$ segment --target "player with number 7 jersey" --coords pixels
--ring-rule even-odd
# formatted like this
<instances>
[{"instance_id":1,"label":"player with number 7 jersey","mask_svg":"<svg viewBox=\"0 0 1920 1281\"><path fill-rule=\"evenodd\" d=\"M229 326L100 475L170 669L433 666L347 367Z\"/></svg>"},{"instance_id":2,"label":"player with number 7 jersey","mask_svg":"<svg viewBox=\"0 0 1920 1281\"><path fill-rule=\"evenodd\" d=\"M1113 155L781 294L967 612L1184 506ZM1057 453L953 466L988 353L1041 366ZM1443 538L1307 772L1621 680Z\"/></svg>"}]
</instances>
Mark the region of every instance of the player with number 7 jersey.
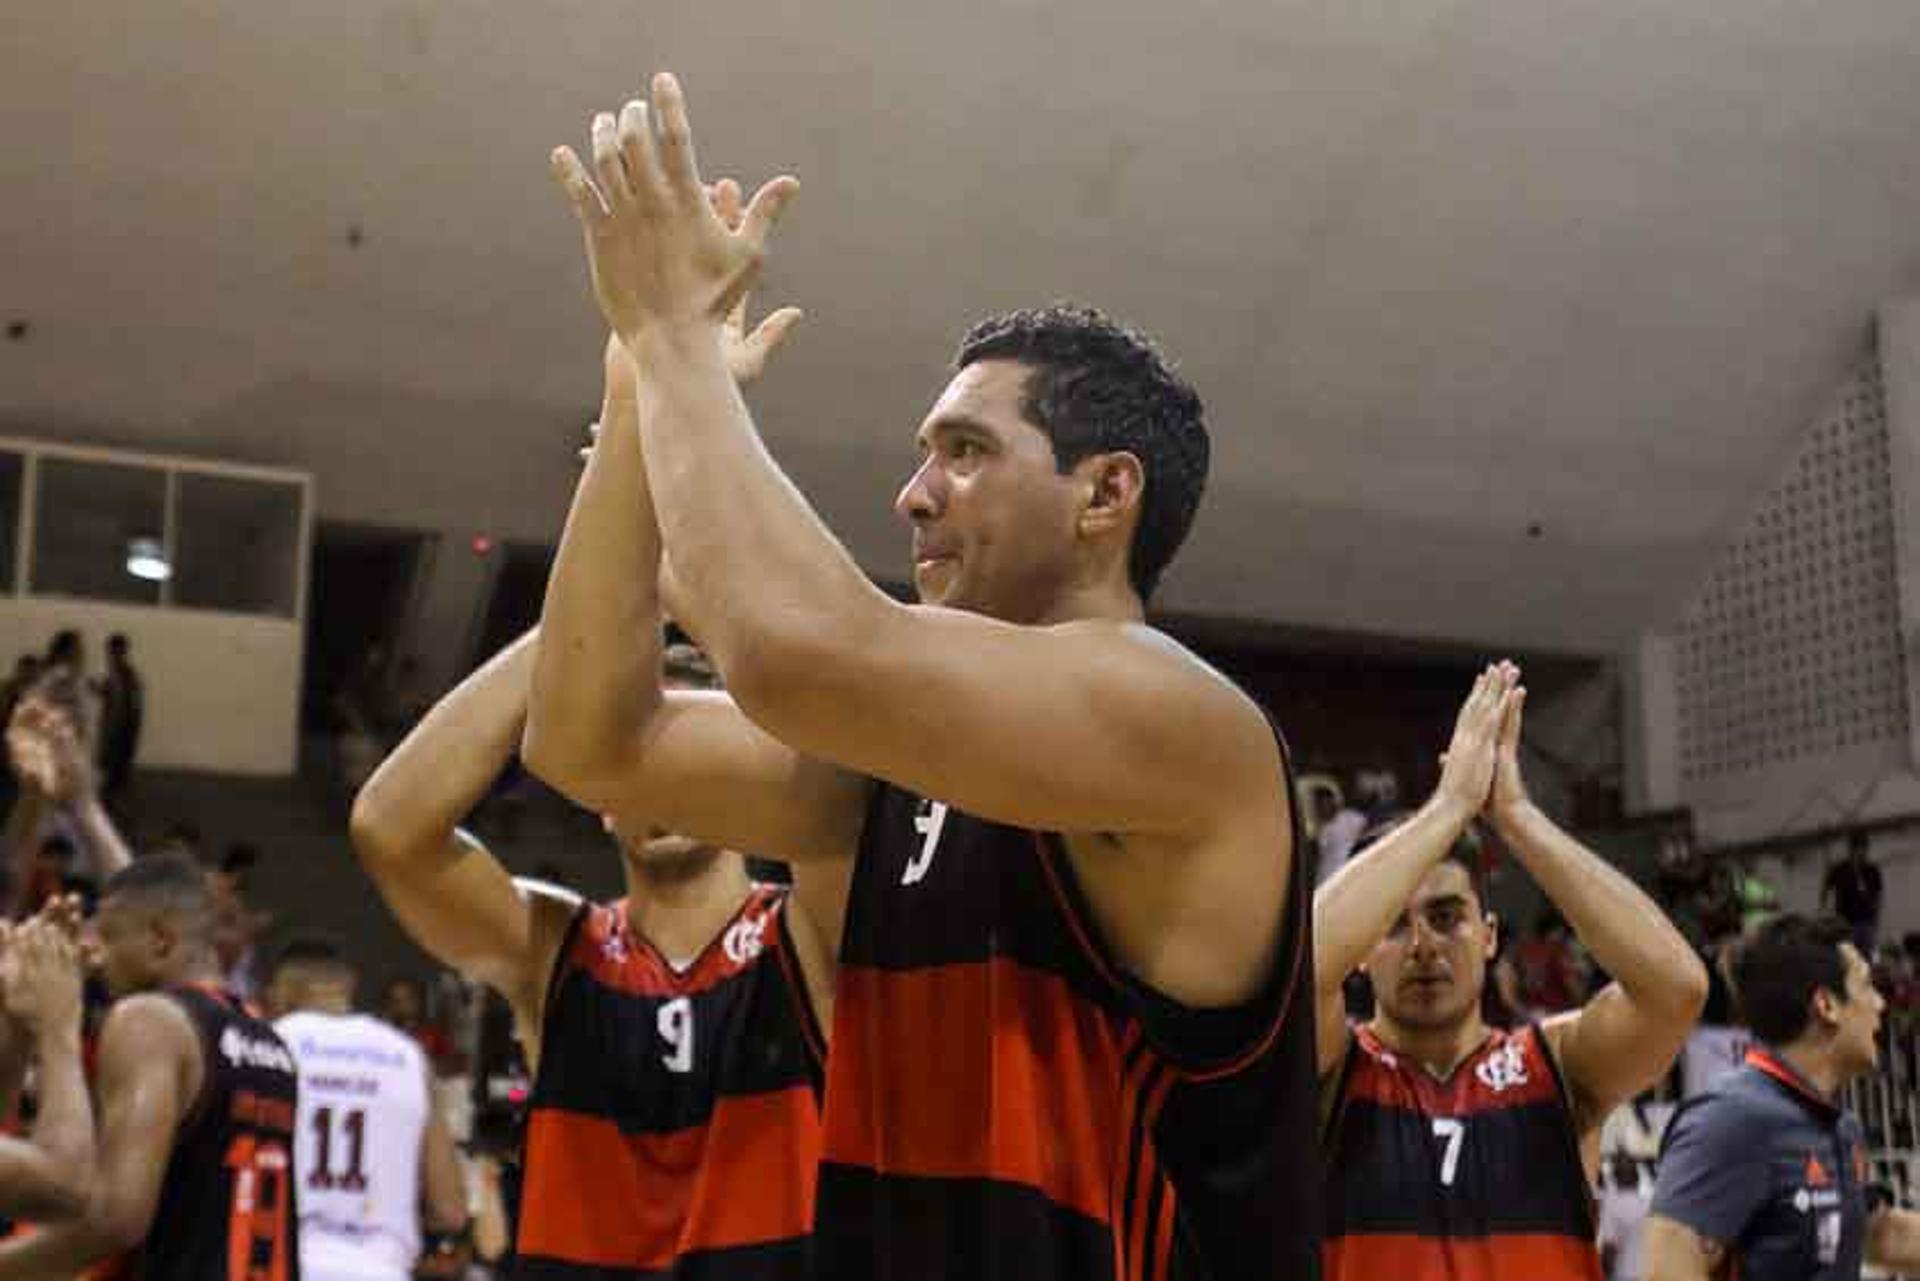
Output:
<instances>
[{"instance_id":1,"label":"player with number 7 jersey","mask_svg":"<svg viewBox=\"0 0 1920 1281\"><path fill-rule=\"evenodd\" d=\"M1600 1281L1589 1162L1607 1113L1664 1075L1690 1030L1705 993L1705 971L1683 938L1638 887L1551 821L1529 801L1519 773L1522 689L1517 667L1503 662L1485 669L1461 709L1434 796L1414 814L1379 824L1365 848L1317 889L1314 904L1318 1052L1322 1091L1327 1220L1323 1256L1326 1281L1418 1278L1422 1281ZM1562 911L1614 981L1584 1005L1513 1031L1488 1026L1480 1012L1499 924L1489 909L1475 818L1480 815L1552 903ZM1341 985L1357 969L1370 981L1376 1010L1362 1026L1347 1024Z\"/></svg>"}]
</instances>

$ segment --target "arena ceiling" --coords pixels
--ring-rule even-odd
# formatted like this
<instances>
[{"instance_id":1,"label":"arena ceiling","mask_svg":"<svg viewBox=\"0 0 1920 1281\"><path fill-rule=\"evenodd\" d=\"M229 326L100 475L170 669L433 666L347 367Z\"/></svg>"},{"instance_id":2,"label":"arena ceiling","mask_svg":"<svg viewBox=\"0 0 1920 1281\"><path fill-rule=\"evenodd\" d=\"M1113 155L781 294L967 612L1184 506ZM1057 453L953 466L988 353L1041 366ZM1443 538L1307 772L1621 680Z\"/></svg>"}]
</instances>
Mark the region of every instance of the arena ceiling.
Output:
<instances>
[{"instance_id":1,"label":"arena ceiling","mask_svg":"<svg viewBox=\"0 0 1920 1281\"><path fill-rule=\"evenodd\" d=\"M755 397L767 438L872 570L899 577L905 545L886 508L956 335L977 312L1058 297L1089 300L1158 333L1207 396L1217 441L1212 497L1164 602L1180 610L1298 625L1598 653L1670 620L1828 394L1866 350L1872 308L1920 275L1920 25L1911 0L1186 0L979 0L972 4L357 0L341 5L179 1L152 5L32 4L14 16L0 61L0 315L29 327L0 350L0 415L7 429L308 466L319 475L325 515L552 538L567 496L571 436L595 402L598 340L570 215L546 176L545 152L663 65L683 73L709 173L797 172L805 187L780 235L766 296L810 310L801 333Z\"/></svg>"}]
</instances>

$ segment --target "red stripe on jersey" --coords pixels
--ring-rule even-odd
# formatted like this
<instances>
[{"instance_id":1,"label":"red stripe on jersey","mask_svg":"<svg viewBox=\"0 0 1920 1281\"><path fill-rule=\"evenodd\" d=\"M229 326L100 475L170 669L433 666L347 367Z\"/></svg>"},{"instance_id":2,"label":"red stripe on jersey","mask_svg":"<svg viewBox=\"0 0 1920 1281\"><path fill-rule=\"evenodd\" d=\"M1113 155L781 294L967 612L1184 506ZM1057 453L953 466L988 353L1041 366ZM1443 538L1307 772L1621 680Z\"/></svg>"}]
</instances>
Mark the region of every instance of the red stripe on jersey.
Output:
<instances>
[{"instance_id":1,"label":"red stripe on jersey","mask_svg":"<svg viewBox=\"0 0 1920 1281\"><path fill-rule=\"evenodd\" d=\"M554 1109L536 1109L529 1117L518 1248L521 1252L595 1267L666 1270L688 1253L802 1237L810 1232L818 1154L818 1113L812 1089L800 1086L785 1090L718 1099L707 1125L666 1134L625 1134L609 1119Z\"/></svg>"},{"instance_id":2,"label":"red stripe on jersey","mask_svg":"<svg viewBox=\"0 0 1920 1281\"><path fill-rule=\"evenodd\" d=\"M829 1055L825 1159L886 1174L996 1180L1035 1187L1055 1203L1101 1222L1111 1221L1112 1167L1124 1160L1119 1032L1111 1016L1079 999L1064 980L1006 959L902 971L843 965L837 978L835 1039Z\"/></svg>"},{"instance_id":3,"label":"red stripe on jersey","mask_svg":"<svg viewBox=\"0 0 1920 1281\"><path fill-rule=\"evenodd\" d=\"M1323 1248L1323 1281L1604 1281L1597 1251L1590 1241L1554 1234L1517 1234L1483 1238L1436 1238L1410 1235L1364 1234L1327 1241Z\"/></svg>"}]
</instances>

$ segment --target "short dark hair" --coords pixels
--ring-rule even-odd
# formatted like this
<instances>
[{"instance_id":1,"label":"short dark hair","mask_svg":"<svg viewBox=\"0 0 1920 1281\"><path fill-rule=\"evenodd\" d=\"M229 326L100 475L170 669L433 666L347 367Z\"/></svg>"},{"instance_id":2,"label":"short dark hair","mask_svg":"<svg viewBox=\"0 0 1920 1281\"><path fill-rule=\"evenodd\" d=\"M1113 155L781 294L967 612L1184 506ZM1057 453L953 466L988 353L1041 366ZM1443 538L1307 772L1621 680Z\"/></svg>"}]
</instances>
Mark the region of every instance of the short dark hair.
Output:
<instances>
[{"instance_id":1,"label":"short dark hair","mask_svg":"<svg viewBox=\"0 0 1920 1281\"><path fill-rule=\"evenodd\" d=\"M108 639L106 646L107 652L111 655L124 656L130 648L129 638L123 633L114 633Z\"/></svg>"},{"instance_id":2,"label":"short dark hair","mask_svg":"<svg viewBox=\"0 0 1920 1281\"><path fill-rule=\"evenodd\" d=\"M1759 1041L1774 1046L1790 1044L1805 1032L1810 1019L1813 993L1824 988L1845 1001L1846 964L1840 947L1852 937L1845 923L1832 916L1813 917L1790 913L1773 918L1737 945L1733 955L1730 976L1740 1016Z\"/></svg>"},{"instance_id":3,"label":"short dark hair","mask_svg":"<svg viewBox=\"0 0 1920 1281\"><path fill-rule=\"evenodd\" d=\"M82 636L78 629L67 628L57 631L52 638L47 649L47 661L56 663L77 658L82 651Z\"/></svg>"},{"instance_id":4,"label":"short dark hair","mask_svg":"<svg viewBox=\"0 0 1920 1281\"><path fill-rule=\"evenodd\" d=\"M227 847L219 865L219 871L230 874L249 872L257 866L259 859L259 849L249 842L234 842Z\"/></svg>"},{"instance_id":5,"label":"short dark hair","mask_svg":"<svg viewBox=\"0 0 1920 1281\"><path fill-rule=\"evenodd\" d=\"M1120 325L1092 308L1058 304L996 315L976 324L963 338L953 363L958 370L984 360L1009 359L1029 368L1021 412L1051 438L1058 469L1063 472L1095 453L1126 451L1138 457L1145 476L1139 521L1129 551L1129 578L1143 602L1148 599L1191 528L1205 486L1211 449L1200 397L1144 335Z\"/></svg>"},{"instance_id":6,"label":"short dark hair","mask_svg":"<svg viewBox=\"0 0 1920 1281\"><path fill-rule=\"evenodd\" d=\"M267 972L270 979L284 969L290 967L300 967L318 970L328 970L343 974L353 974L356 968L334 940L318 935L303 935L291 939L277 951Z\"/></svg>"},{"instance_id":7,"label":"short dark hair","mask_svg":"<svg viewBox=\"0 0 1920 1281\"><path fill-rule=\"evenodd\" d=\"M204 871L196 861L184 854L169 852L139 857L110 877L101 893L102 901L132 902L140 908L173 917L188 931L203 934L209 931L214 904Z\"/></svg>"},{"instance_id":8,"label":"short dark hair","mask_svg":"<svg viewBox=\"0 0 1920 1281\"><path fill-rule=\"evenodd\" d=\"M1462 868L1467 874L1478 904L1483 912L1488 908L1488 885L1484 853L1485 841L1477 821L1469 823L1441 858L1441 862L1454 864ZM1352 857L1357 857L1392 831L1413 817L1412 811L1398 811L1375 821L1364 830L1353 846Z\"/></svg>"}]
</instances>

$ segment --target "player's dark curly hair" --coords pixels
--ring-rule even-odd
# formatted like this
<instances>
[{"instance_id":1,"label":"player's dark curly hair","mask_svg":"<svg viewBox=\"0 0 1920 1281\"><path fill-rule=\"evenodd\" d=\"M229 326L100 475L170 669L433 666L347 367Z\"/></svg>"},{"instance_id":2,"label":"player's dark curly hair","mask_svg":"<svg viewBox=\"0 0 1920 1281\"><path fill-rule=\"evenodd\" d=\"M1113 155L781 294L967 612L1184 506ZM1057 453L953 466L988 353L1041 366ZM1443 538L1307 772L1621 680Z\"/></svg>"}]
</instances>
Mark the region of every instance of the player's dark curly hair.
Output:
<instances>
[{"instance_id":1,"label":"player's dark curly hair","mask_svg":"<svg viewBox=\"0 0 1920 1281\"><path fill-rule=\"evenodd\" d=\"M1150 598L1165 569L1189 533L1205 486L1211 448L1199 396L1144 335L1122 326L1092 308L1059 304L996 315L976 324L963 338L953 364L960 369L982 360L1015 360L1029 367L1022 412L1050 436L1061 473L1093 454L1125 451L1138 457L1145 475L1139 520L1129 552L1129 576L1143 602Z\"/></svg>"}]
</instances>

